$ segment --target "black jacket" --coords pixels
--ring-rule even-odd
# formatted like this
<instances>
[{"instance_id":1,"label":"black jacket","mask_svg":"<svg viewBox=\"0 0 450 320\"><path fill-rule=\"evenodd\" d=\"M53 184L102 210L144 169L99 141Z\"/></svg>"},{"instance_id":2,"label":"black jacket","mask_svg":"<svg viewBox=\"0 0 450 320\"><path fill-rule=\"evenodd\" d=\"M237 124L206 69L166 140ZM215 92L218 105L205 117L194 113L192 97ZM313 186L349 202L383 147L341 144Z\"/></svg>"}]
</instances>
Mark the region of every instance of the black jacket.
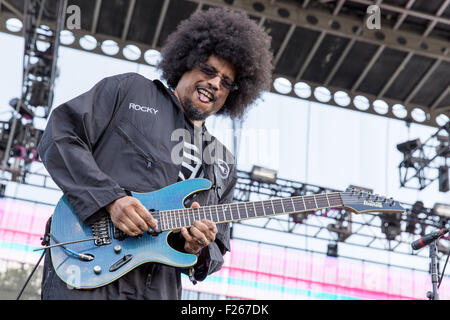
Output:
<instances>
[{"instance_id":1,"label":"black jacket","mask_svg":"<svg viewBox=\"0 0 450 320\"><path fill-rule=\"evenodd\" d=\"M125 191L146 192L154 191L176 182L182 161L174 161L181 142L177 129L184 130L186 119L177 99L172 92L158 80L152 81L136 73L127 73L103 79L87 92L61 105L53 110L38 148L41 159L56 184L60 187L77 214L88 225L106 213L104 207L119 197L127 195ZM108 286L89 291L101 291L105 293L91 295L100 298L122 298L120 286L131 292L126 298L173 299L180 298L181 292L180 272L188 271L157 264L147 264L134 270L111 285L118 287L113 290ZM205 156L204 170L206 177L213 182L213 188L199 193L194 199L202 205L210 205L231 202L237 177L232 154L204 128L204 136L209 146ZM202 250L197 264L194 268L194 278L200 281L223 266L223 255L230 250L230 229L228 224L217 224L218 232L215 242ZM47 258L47 264L42 286L44 298L90 298L84 290L72 290L59 294L51 291L60 291L54 285L57 280ZM183 248L182 237L171 234L174 246Z\"/></svg>"}]
</instances>

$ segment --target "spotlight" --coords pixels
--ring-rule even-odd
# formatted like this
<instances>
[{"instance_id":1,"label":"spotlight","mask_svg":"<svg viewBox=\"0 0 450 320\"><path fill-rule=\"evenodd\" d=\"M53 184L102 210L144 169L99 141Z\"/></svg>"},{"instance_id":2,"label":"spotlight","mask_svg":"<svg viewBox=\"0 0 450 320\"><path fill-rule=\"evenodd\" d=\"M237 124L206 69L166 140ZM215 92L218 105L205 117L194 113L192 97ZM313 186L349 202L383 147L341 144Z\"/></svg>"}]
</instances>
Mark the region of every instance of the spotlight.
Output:
<instances>
[{"instance_id":1,"label":"spotlight","mask_svg":"<svg viewBox=\"0 0 450 320\"><path fill-rule=\"evenodd\" d=\"M385 235L387 240L394 240L396 236L398 236L401 232L401 214L393 213L382 213L381 218L382 222L381 226L381 230Z\"/></svg>"},{"instance_id":2,"label":"spotlight","mask_svg":"<svg viewBox=\"0 0 450 320\"><path fill-rule=\"evenodd\" d=\"M450 190L449 187L449 168L446 166L440 166L439 169L439 191L442 192L447 192Z\"/></svg>"},{"instance_id":3,"label":"spotlight","mask_svg":"<svg viewBox=\"0 0 450 320\"><path fill-rule=\"evenodd\" d=\"M33 119L34 115L33 111L28 108L22 103L21 107L20 105L19 113L24 119L29 120ZM17 107L17 105L19 102L19 98L14 98L9 101L9 104L15 111Z\"/></svg>"},{"instance_id":4,"label":"spotlight","mask_svg":"<svg viewBox=\"0 0 450 320\"><path fill-rule=\"evenodd\" d=\"M436 203L433 208L433 213L439 216L444 217L450 218L450 205L446 204L438 203Z\"/></svg>"},{"instance_id":5,"label":"spotlight","mask_svg":"<svg viewBox=\"0 0 450 320\"><path fill-rule=\"evenodd\" d=\"M277 171L271 169L265 168L258 166L253 166L252 170L250 174L251 179L257 181L271 184L276 182L277 176Z\"/></svg>"},{"instance_id":6,"label":"spotlight","mask_svg":"<svg viewBox=\"0 0 450 320\"><path fill-rule=\"evenodd\" d=\"M397 145L397 149L401 152L405 154L410 153L419 147L421 147L421 144L420 139L414 139L416 140L411 140Z\"/></svg>"},{"instance_id":7,"label":"spotlight","mask_svg":"<svg viewBox=\"0 0 450 320\"><path fill-rule=\"evenodd\" d=\"M336 243L329 243L327 247L327 251L326 255L330 257L338 257L338 244Z\"/></svg>"},{"instance_id":8,"label":"spotlight","mask_svg":"<svg viewBox=\"0 0 450 320\"><path fill-rule=\"evenodd\" d=\"M304 220L306 220L309 214L309 212L298 212L291 215L295 223L303 223Z\"/></svg>"},{"instance_id":9,"label":"spotlight","mask_svg":"<svg viewBox=\"0 0 450 320\"><path fill-rule=\"evenodd\" d=\"M405 231L411 234L415 234L416 228L416 226L418 219L419 214L423 211L424 207L424 205L422 201L416 201L412 207L410 214L408 218L406 228L405 226Z\"/></svg>"}]
</instances>

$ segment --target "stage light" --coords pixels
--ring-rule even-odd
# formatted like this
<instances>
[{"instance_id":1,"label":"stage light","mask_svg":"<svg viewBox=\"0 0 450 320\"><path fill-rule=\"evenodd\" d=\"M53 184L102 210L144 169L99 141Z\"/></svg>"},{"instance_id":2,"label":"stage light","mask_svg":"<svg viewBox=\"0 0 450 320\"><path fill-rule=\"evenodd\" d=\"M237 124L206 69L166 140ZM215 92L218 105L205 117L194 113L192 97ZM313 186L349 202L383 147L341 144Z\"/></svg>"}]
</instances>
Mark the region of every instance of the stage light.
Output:
<instances>
[{"instance_id":1,"label":"stage light","mask_svg":"<svg viewBox=\"0 0 450 320\"><path fill-rule=\"evenodd\" d=\"M414 139L416 140L411 140L397 145L397 149L401 152L405 154L410 153L421 146L421 144L420 139Z\"/></svg>"},{"instance_id":2,"label":"stage light","mask_svg":"<svg viewBox=\"0 0 450 320\"><path fill-rule=\"evenodd\" d=\"M400 233L401 235L401 214L393 213L382 213L381 216L382 223L381 226L381 230L385 235L387 240L394 240Z\"/></svg>"},{"instance_id":3,"label":"stage light","mask_svg":"<svg viewBox=\"0 0 450 320\"><path fill-rule=\"evenodd\" d=\"M326 255L330 257L338 257L338 244L336 243L329 243L327 247L327 251Z\"/></svg>"},{"instance_id":4,"label":"stage light","mask_svg":"<svg viewBox=\"0 0 450 320\"><path fill-rule=\"evenodd\" d=\"M23 118L27 120L31 120L34 118L34 114L33 111L28 108L22 103L18 112ZM15 110L17 109L17 105L19 102L19 98L14 98L9 101L9 105Z\"/></svg>"},{"instance_id":5,"label":"stage light","mask_svg":"<svg viewBox=\"0 0 450 320\"><path fill-rule=\"evenodd\" d=\"M417 229L416 226L417 226L418 218L419 214L424 210L424 205L422 201L416 201L412 207L410 214L408 218L406 228L405 226L405 231L411 234L415 234Z\"/></svg>"},{"instance_id":6,"label":"stage light","mask_svg":"<svg viewBox=\"0 0 450 320\"><path fill-rule=\"evenodd\" d=\"M433 213L439 216L443 217L450 218L450 205L448 204L436 203L433 208Z\"/></svg>"},{"instance_id":7,"label":"stage light","mask_svg":"<svg viewBox=\"0 0 450 320\"><path fill-rule=\"evenodd\" d=\"M450 190L449 181L449 168L446 166L440 166L439 169L439 174L438 178L439 182L439 191L442 192L447 192Z\"/></svg>"},{"instance_id":8,"label":"stage light","mask_svg":"<svg viewBox=\"0 0 450 320\"><path fill-rule=\"evenodd\" d=\"M309 212L298 212L290 215L292 216L294 222L297 223L303 223L304 220L306 220L309 214Z\"/></svg>"},{"instance_id":9,"label":"stage light","mask_svg":"<svg viewBox=\"0 0 450 320\"><path fill-rule=\"evenodd\" d=\"M250 178L253 180L265 183L275 183L277 178L277 171L271 169L265 168L258 166L253 166L252 170L250 174Z\"/></svg>"}]
</instances>

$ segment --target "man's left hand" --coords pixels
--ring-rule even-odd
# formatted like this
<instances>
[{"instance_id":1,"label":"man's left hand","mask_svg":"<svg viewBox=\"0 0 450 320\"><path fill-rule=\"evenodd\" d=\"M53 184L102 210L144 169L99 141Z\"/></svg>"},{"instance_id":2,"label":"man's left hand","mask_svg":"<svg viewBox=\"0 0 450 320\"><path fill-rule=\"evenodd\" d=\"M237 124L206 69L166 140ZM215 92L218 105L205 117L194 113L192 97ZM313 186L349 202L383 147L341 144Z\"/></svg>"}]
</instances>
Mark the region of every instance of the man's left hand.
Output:
<instances>
[{"instance_id":1,"label":"man's left hand","mask_svg":"<svg viewBox=\"0 0 450 320\"><path fill-rule=\"evenodd\" d=\"M210 220L204 219L200 221L194 221L194 224L188 228L184 227L180 230L182 234L185 239L185 243L184 248L186 252L194 254L198 254L200 250L205 247L210 243L214 241L217 233L217 228L215 223ZM194 202L191 206L191 208L199 208L200 206L198 202Z\"/></svg>"}]
</instances>

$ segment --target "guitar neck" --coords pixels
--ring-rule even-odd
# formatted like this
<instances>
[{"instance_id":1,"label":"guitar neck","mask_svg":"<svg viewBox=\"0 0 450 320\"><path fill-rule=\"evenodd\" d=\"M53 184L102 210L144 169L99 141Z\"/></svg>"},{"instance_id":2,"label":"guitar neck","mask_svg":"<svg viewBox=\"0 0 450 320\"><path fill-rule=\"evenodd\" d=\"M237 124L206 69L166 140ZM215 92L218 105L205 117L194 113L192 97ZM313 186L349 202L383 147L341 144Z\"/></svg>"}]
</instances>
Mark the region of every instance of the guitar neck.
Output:
<instances>
[{"instance_id":1,"label":"guitar neck","mask_svg":"<svg viewBox=\"0 0 450 320\"><path fill-rule=\"evenodd\" d=\"M195 220L200 220L207 219L217 223L224 223L257 218L261 218L279 215L319 210L321 209L342 207L343 203L339 192L325 194L298 196L280 199L275 199L247 202L241 202L218 205L199 207L201 208L186 208L182 209L159 211L159 222L160 230L165 231L174 230L191 226Z\"/></svg>"}]
</instances>

